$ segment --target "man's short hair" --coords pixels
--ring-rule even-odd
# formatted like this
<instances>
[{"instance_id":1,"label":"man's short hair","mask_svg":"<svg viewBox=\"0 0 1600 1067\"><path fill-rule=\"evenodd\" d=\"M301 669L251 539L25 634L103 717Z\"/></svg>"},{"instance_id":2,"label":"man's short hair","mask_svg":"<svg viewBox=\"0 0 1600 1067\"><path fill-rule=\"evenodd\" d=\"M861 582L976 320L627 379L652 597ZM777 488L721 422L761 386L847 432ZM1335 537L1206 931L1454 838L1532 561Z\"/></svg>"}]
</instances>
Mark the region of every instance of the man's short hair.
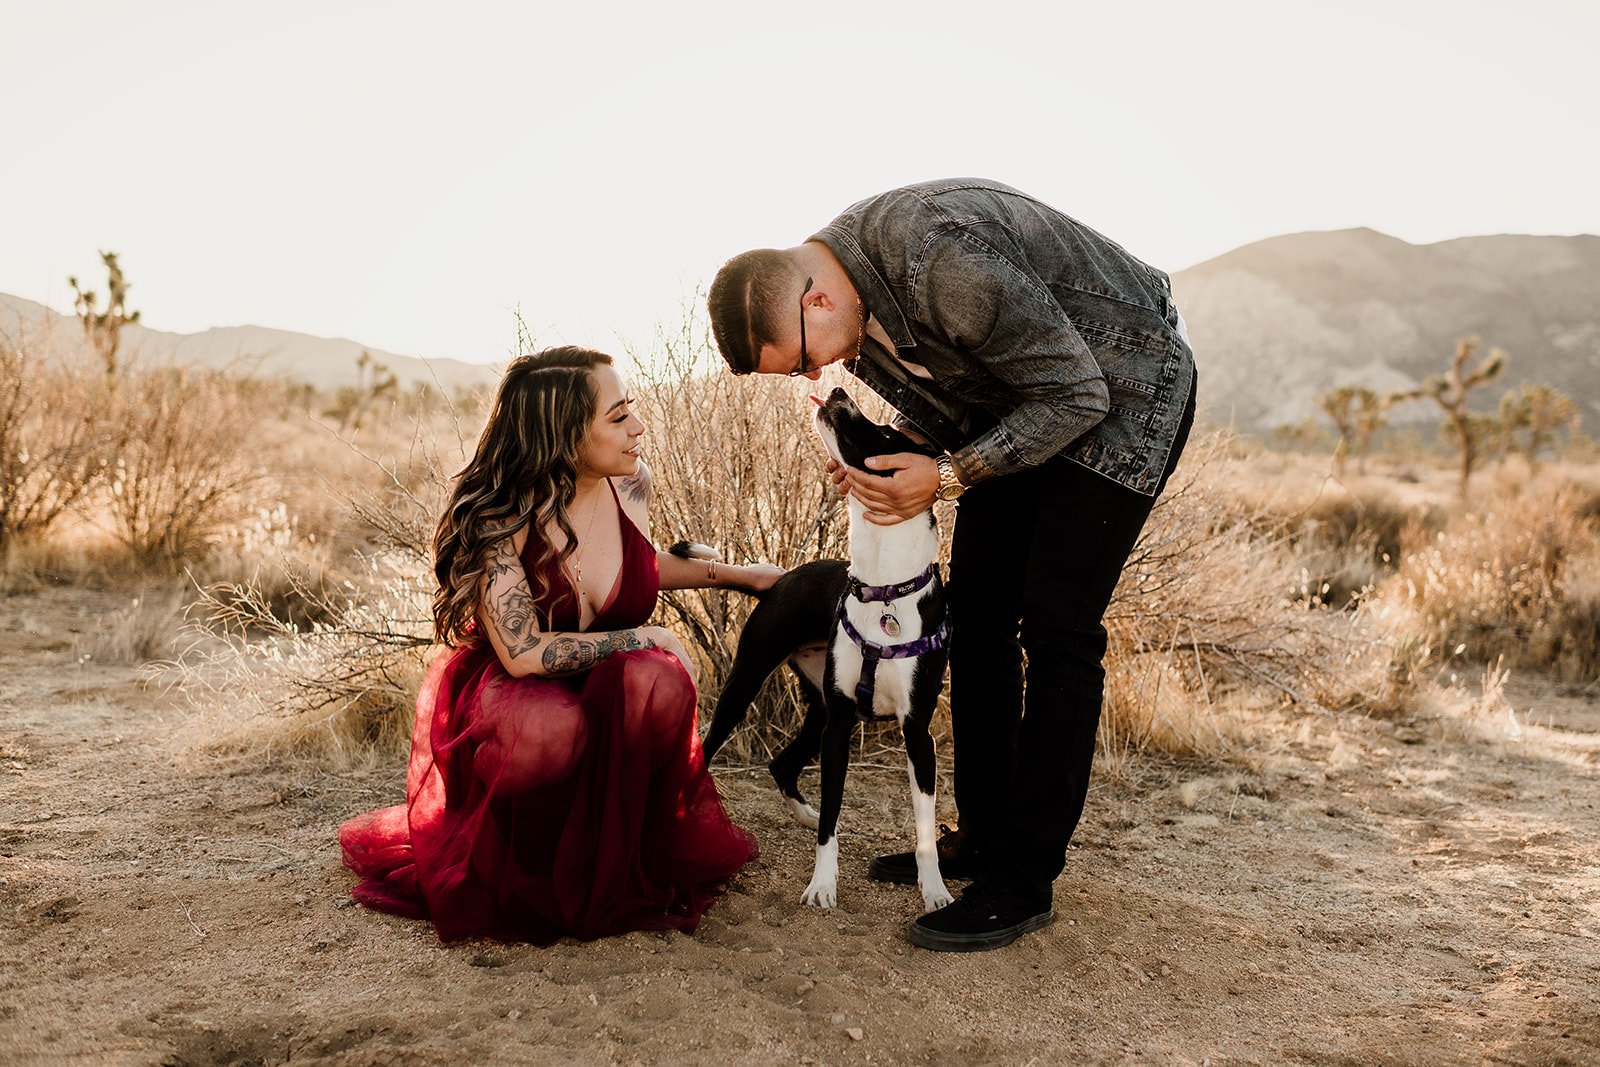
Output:
<instances>
[{"instance_id":1,"label":"man's short hair","mask_svg":"<svg viewBox=\"0 0 1600 1067\"><path fill-rule=\"evenodd\" d=\"M735 375L746 375L756 370L763 346L777 343L783 309L798 280L799 269L785 252L775 249L758 249L743 253L727 261L715 276L708 294L708 307L714 339L722 356ZM798 303L793 310L799 314Z\"/></svg>"}]
</instances>

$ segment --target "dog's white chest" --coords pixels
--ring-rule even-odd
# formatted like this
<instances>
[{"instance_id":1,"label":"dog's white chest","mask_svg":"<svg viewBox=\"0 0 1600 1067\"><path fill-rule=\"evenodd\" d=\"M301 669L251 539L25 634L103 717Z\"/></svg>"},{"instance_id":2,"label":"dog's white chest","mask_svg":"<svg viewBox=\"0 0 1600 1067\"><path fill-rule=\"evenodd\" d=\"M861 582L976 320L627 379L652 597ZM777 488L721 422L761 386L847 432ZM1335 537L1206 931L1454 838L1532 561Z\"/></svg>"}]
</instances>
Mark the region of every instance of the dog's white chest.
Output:
<instances>
[{"instance_id":1,"label":"dog's white chest","mask_svg":"<svg viewBox=\"0 0 1600 1067\"><path fill-rule=\"evenodd\" d=\"M916 517L894 525L880 526L866 522L861 503L852 496L848 502L850 517L851 577L864 586L885 588L919 575L938 558L939 541L930 516ZM925 636L919 606L925 587L889 601L861 600L848 592L843 600L845 616L860 638L879 646L907 645ZM858 713L870 717L893 717L902 722L910 709L912 685L918 662L915 656L876 658L872 681L872 708L858 708ZM830 650L834 667L834 684L839 692L856 700L866 658L852 636L839 625Z\"/></svg>"},{"instance_id":2,"label":"dog's white chest","mask_svg":"<svg viewBox=\"0 0 1600 1067\"><path fill-rule=\"evenodd\" d=\"M914 641L922 637L922 625L914 596L891 602L861 602L847 596L845 600L846 617L862 637L880 646L890 646ZM878 658L873 672L871 708L859 708L858 713L875 717L893 717L901 722L910 709L912 684L917 662L915 657L900 658ZM867 657L854 639L840 626L836 630L831 651L834 669L834 686L841 693L856 700ZM886 616L894 620L892 627L884 627L882 620ZM888 628L898 630L897 635L890 636Z\"/></svg>"}]
</instances>

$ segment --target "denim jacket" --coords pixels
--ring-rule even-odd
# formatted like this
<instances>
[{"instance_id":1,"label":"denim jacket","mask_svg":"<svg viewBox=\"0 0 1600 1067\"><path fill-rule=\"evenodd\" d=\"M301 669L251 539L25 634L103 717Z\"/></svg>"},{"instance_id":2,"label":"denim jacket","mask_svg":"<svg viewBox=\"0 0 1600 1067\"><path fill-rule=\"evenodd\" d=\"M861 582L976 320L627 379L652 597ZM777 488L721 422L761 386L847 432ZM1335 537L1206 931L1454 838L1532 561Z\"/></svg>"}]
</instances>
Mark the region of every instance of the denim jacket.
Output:
<instances>
[{"instance_id":1,"label":"denim jacket","mask_svg":"<svg viewBox=\"0 0 1600 1067\"><path fill-rule=\"evenodd\" d=\"M867 307L897 346L892 354L870 339L848 369L896 408L912 427L955 456L961 469L992 477L1032 467L1060 454L1147 496L1155 493L1193 384L1193 354L1180 336L1168 277L1081 223L1014 189L987 180L957 178L904 187L858 202L810 239L826 245L841 262ZM920 364L929 377L913 374L902 363Z\"/></svg>"}]
</instances>

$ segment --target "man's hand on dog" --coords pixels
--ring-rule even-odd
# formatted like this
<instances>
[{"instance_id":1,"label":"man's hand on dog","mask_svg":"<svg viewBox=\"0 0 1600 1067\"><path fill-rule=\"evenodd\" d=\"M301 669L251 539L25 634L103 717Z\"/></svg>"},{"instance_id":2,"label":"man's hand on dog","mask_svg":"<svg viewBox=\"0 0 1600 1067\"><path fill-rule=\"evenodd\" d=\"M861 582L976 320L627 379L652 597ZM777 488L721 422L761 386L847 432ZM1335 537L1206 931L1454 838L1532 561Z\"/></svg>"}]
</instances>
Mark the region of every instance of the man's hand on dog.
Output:
<instances>
[{"instance_id":1,"label":"man's hand on dog","mask_svg":"<svg viewBox=\"0 0 1600 1067\"><path fill-rule=\"evenodd\" d=\"M938 484L938 469L935 459L916 453L898 453L867 458L866 462L872 470L893 473L888 477L860 472L829 460L827 470L841 494L853 495L866 506L865 519L877 525L892 525L925 511L934 501Z\"/></svg>"}]
</instances>

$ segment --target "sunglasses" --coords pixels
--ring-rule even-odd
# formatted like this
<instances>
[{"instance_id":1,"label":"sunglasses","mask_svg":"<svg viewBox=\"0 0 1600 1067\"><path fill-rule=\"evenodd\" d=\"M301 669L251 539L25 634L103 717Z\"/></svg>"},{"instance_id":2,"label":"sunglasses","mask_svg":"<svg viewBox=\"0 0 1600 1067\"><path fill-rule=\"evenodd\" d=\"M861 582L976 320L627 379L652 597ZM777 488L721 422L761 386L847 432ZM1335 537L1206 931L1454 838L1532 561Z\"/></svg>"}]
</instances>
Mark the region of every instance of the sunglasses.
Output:
<instances>
[{"instance_id":1,"label":"sunglasses","mask_svg":"<svg viewBox=\"0 0 1600 1067\"><path fill-rule=\"evenodd\" d=\"M804 314L804 299L814 285L814 278L808 276L800 297L800 359L797 367L787 373L790 377L806 375L817 369L809 366L808 362L806 336L806 324Z\"/></svg>"}]
</instances>

